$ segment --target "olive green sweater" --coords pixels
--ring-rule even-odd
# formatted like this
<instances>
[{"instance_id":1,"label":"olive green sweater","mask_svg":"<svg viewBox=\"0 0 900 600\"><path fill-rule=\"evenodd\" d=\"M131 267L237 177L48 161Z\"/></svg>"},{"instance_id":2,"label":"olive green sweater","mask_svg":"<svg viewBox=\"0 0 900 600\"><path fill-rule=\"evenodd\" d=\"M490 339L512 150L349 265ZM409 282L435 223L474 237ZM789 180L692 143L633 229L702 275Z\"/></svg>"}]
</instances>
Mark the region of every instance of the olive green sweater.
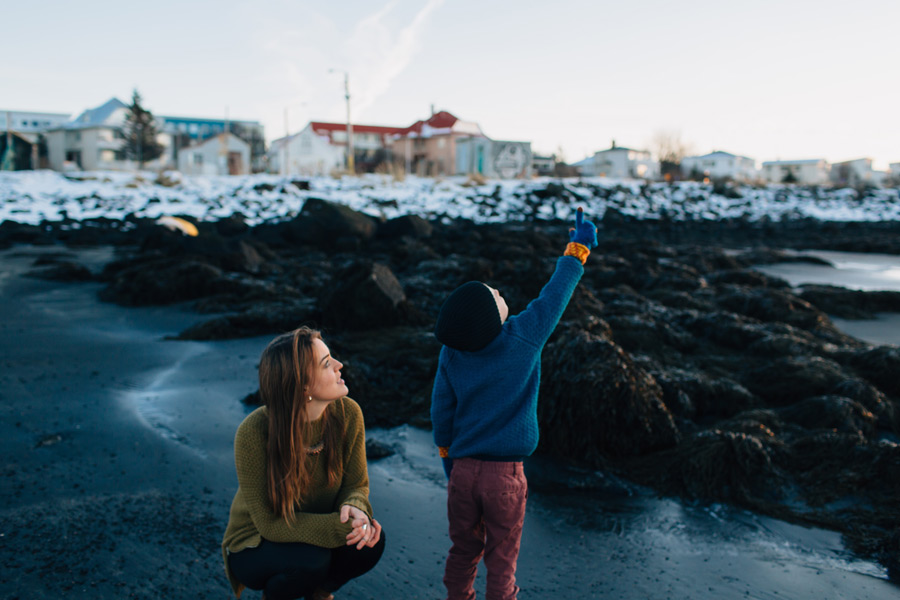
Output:
<instances>
[{"instance_id":1,"label":"olive green sweater","mask_svg":"<svg viewBox=\"0 0 900 600\"><path fill-rule=\"evenodd\" d=\"M232 502L229 519L222 544L226 573L238 598L244 586L233 577L228 564L228 554L259 545L262 538L274 542L302 542L328 548L336 548L346 544L346 537L352 529L351 522L340 523L340 507L345 504L355 506L372 517L372 509L368 500L369 487L365 449L365 433L362 413L357 403L344 396L329 408L329 426L344 427L344 434L341 446L330 450L338 453L340 469L336 483L329 485L323 453L307 456L311 470L310 486L305 498L295 509L294 519L290 524L274 511L267 489L267 456L268 416L266 407L260 407L247 416L238 428L235 437L235 460L239 487ZM322 418L310 424L310 447L322 440Z\"/></svg>"}]
</instances>

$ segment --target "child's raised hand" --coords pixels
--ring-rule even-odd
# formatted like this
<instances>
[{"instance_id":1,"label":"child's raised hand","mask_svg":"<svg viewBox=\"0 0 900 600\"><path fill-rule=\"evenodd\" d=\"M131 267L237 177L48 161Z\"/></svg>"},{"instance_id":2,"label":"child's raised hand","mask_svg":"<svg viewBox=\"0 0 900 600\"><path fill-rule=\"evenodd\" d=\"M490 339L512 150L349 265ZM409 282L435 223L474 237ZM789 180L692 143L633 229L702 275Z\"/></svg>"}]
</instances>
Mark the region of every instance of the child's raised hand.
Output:
<instances>
[{"instance_id":1,"label":"child's raised hand","mask_svg":"<svg viewBox=\"0 0 900 600\"><path fill-rule=\"evenodd\" d=\"M594 248L598 243L596 226L590 221L584 221L583 209L579 207L576 212L575 223L575 227L569 230L570 241L581 244L590 249Z\"/></svg>"}]
</instances>

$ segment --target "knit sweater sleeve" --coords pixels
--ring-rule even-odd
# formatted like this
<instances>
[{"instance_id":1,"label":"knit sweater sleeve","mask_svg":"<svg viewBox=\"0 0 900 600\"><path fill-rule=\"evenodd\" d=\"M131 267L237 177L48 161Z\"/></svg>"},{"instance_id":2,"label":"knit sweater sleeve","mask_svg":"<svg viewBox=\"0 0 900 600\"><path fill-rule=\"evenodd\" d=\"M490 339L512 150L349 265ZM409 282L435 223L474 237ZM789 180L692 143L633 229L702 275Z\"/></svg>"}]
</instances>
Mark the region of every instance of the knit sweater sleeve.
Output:
<instances>
[{"instance_id":1,"label":"knit sweater sleeve","mask_svg":"<svg viewBox=\"0 0 900 600\"><path fill-rule=\"evenodd\" d=\"M341 486L337 496L336 506L340 507L345 504L352 505L366 513L371 519L373 511L368 499L369 495L369 482L367 470L364 421L361 409L357 403L346 397L342 402L345 417L346 429L344 439L344 451L343 474Z\"/></svg>"},{"instance_id":2,"label":"knit sweater sleeve","mask_svg":"<svg viewBox=\"0 0 900 600\"><path fill-rule=\"evenodd\" d=\"M447 348L442 348L439 362L432 390L431 417L435 444L439 447L450 447L453 441L453 434L454 420L457 401L444 368L444 361L446 360Z\"/></svg>"},{"instance_id":3,"label":"knit sweater sleeve","mask_svg":"<svg viewBox=\"0 0 900 600\"><path fill-rule=\"evenodd\" d=\"M537 298L531 301L525 310L511 319L515 324L517 334L534 344L541 347L546 343L562 316L574 291L584 272L583 266L579 259L572 256L562 256L558 259L556 268L548 283L544 286Z\"/></svg>"},{"instance_id":4,"label":"knit sweater sleeve","mask_svg":"<svg viewBox=\"0 0 900 600\"><path fill-rule=\"evenodd\" d=\"M352 529L351 523L341 523L339 512L320 513L296 512L292 521L288 522L273 509L267 489L266 430L261 419L246 421L238 428L235 439L235 458L238 481L245 504L254 525L264 539L274 542L303 542L323 547L336 548L346 544L346 537Z\"/></svg>"}]
</instances>

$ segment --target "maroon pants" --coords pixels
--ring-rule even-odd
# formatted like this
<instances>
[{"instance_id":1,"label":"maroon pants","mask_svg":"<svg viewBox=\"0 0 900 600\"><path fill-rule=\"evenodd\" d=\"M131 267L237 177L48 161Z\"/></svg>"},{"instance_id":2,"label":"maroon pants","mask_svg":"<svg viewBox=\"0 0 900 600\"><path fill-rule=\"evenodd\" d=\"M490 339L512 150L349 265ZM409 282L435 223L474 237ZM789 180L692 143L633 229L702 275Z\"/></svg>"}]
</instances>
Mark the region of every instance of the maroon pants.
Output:
<instances>
[{"instance_id":1,"label":"maroon pants","mask_svg":"<svg viewBox=\"0 0 900 600\"><path fill-rule=\"evenodd\" d=\"M448 489L448 509L449 533L452 543L446 563L444 583L448 591L448 600L474 600L475 594L473 587L479 561L483 558L487 571L486 600L514 600L519 590L514 581L526 505L527 485L522 462L500 462L484 461L471 458L454 459Z\"/></svg>"}]
</instances>

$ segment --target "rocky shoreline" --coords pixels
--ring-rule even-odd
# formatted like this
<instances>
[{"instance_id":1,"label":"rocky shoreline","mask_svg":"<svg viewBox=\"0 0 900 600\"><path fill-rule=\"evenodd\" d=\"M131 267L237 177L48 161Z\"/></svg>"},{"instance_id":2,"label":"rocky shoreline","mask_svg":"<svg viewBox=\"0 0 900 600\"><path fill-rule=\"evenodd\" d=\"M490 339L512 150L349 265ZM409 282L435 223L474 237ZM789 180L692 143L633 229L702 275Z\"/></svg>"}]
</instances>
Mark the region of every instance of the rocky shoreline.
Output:
<instances>
[{"instance_id":1,"label":"rocky shoreline","mask_svg":"<svg viewBox=\"0 0 900 600\"><path fill-rule=\"evenodd\" d=\"M883 563L893 581L900 579L900 348L865 344L837 330L828 314L859 319L879 311L900 312L900 292L854 292L829 285L794 290L785 282L753 270L752 265L811 259L785 254L781 249L824 249L900 254L900 223L859 223L636 220L609 210L600 224L600 244L589 260L580 286L544 353L540 411L542 440L539 452L574 465L605 470L678 497L728 502L793 522L818 525L842 532L852 551ZM176 339L211 340L271 334L308 322L323 329L334 352L346 363L345 376L356 397L365 398L368 425L390 427L405 423L428 428L430 389L439 347L430 330L444 296L461 282L477 278L501 289L514 314L540 291L564 245L568 223L548 221L478 224L465 220L428 221L411 215L380 221L341 205L310 198L295 219L251 227L238 216L197 224L201 235L188 238L145 219L46 222L36 226L0 223L0 248L20 243L116 246L118 255L101 273L103 300L127 306L191 303L198 320ZM97 277L63 251L34 265L33 276L78 281Z\"/></svg>"}]
</instances>

